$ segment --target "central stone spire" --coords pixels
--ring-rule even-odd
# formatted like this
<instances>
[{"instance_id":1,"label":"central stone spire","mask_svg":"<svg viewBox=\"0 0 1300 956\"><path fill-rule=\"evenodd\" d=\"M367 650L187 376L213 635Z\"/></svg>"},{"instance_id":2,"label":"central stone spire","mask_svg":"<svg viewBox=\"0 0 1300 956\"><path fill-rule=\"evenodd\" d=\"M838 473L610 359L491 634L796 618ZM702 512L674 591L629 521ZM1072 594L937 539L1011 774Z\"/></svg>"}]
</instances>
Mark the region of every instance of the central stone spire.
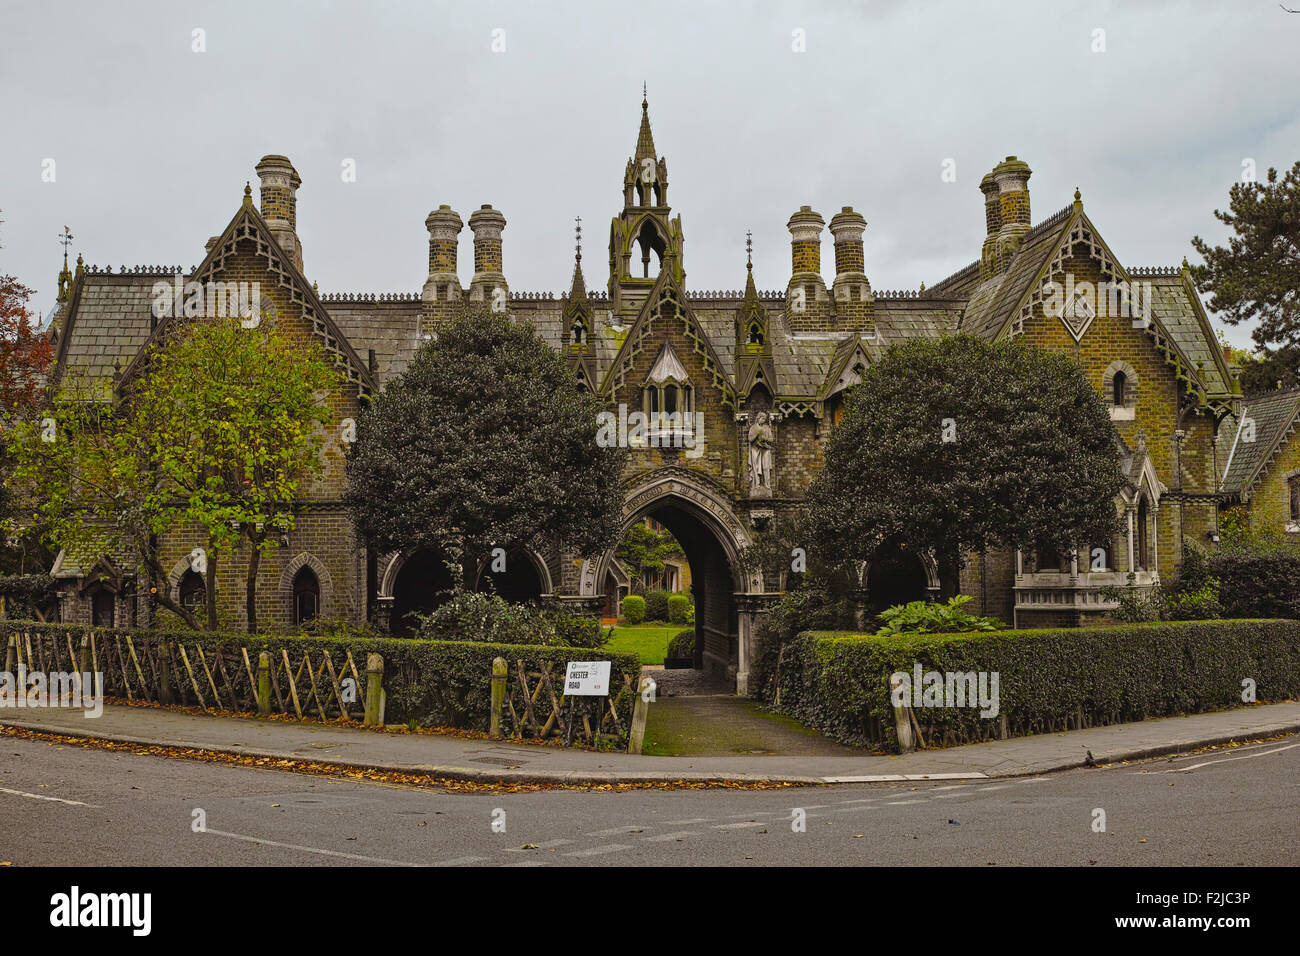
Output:
<instances>
[{"instance_id":1,"label":"central stone spire","mask_svg":"<svg viewBox=\"0 0 1300 956\"><path fill-rule=\"evenodd\" d=\"M610 242L610 273L609 288L613 311L623 318L633 319L662 270L667 269L680 286L685 280L682 262L682 238L680 217L671 219L667 196L668 182L666 160L656 153L648 113L648 100L643 86L642 114L634 154L626 164L623 188L623 211L612 220Z\"/></svg>"}]
</instances>

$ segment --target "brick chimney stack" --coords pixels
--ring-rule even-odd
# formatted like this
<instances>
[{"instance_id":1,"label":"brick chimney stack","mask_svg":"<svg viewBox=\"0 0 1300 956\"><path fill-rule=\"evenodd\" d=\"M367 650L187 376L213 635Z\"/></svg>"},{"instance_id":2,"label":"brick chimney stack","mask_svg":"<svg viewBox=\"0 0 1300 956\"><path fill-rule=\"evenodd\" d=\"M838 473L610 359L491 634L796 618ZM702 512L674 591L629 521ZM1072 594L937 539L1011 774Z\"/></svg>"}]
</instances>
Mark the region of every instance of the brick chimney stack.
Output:
<instances>
[{"instance_id":1,"label":"brick chimney stack","mask_svg":"<svg viewBox=\"0 0 1300 956\"><path fill-rule=\"evenodd\" d=\"M858 291L863 298L870 290L864 267L864 255L863 236L867 223L864 217L850 206L846 206L831 218L829 227L834 240L836 275L833 285L836 299L846 298L839 292L843 288L847 290L854 286L863 286Z\"/></svg>"},{"instance_id":2,"label":"brick chimney stack","mask_svg":"<svg viewBox=\"0 0 1300 956\"><path fill-rule=\"evenodd\" d=\"M255 168L260 181L261 214L282 249L293 261L299 270L303 268L302 247L296 232L296 194L301 183L301 179L289 160L284 155L272 154L263 157Z\"/></svg>"},{"instance_id":3,"label":"brick chimney stack","mask_svg":"<svg viewBox=\"0 0 1300 956\"><path fill-rule=\"evenodd\" d=\"M498 311L504 311L504 301L499 298L503 295L508 296L508 288L503 274L502 233L507 223L504 215L489 204L484 204L469 216L469 226L473 233L475 272L471 282L470 301L486 301L493 304L494 295L502 306Z\"/></svg>"},{"instance_id":4,"label":"brick chimney stack","mask_svg":"<svg viewBox=\"0 0 1300 956\"><path fill-rule=\"evenodd\" d=\"M458 236L463 227L463 220L449 205L443 204L429 214L425 222L429 235L429 276L422 291L422 300L434 301L460 297L462 291L457 271Z\"/></svg>"},{"instance_id":5,"label":"brick chimney stack","mask_svg":"<svg viewBox=\"0 0 1300 956\"><path fill-rule=\"evenodd\" d=\"M791 234L792 260L792 274L787 287L787 296L792 314L804 313L827 298L826 288L820 272L820 254L821 234L826 222L821 215L804 205L790 217L787 226Z\"/></svg>"},{"instance_id":6,"label":"brick chimney stack","mask_svg":"<svg viewBox=\"0 0 1300 956\"><path fill-rule=\"evenodd\" d=\"M1031 223L1030 198L1027 184L1031 174L1030 166L1014 156L1009 156L996 166L991 174L996 182L999 192L999 213L1001 222L997 242L997 259L999 269L1005 269L1018 250L1025 233L1029 231Z\"/></svg>"}]
</instances>

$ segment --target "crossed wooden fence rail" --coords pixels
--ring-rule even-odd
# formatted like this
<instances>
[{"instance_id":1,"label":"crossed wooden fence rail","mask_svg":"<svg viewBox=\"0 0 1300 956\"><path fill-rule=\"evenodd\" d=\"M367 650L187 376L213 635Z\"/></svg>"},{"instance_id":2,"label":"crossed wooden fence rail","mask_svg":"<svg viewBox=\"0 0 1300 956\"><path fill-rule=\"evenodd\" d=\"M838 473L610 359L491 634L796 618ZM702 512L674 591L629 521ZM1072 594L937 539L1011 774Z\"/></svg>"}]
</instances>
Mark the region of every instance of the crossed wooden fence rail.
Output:
<instances>
[{"instance_id":1,"label":"crossed wooden fence rail","mask_svg":"<svg viewBox=\"0 0 1300 956\"><path fill-rule=\"evenodd\" d=\"M552 679L555 662L544 662L530 670L522 661L515 661L512 669L503 658L496 658L493 666L492 735L499 737L542 739L552 738L568 747L575 738L591 746L640 750L640 736L636 731L644 732L644 716L641 697L637 697L631 723L625 723L619 716L617 702L620 694L612 692L606 696L578 696L557 694ZM623 691L633 693L632 675L624 674L622 685ZM558 680L563 680L562 664L561 671L553 676Z\"/></svg>"},{"instance_id":2,"label":"crossed wooden fence rail","mask_svg":"<svg viewBox=\"0 0 1300 956\"><path fill-rule=\"evenodd\" d=\"M369 655L364 682L350 650L346 650L337 668L329 650L321 650L314 664L312 652L304 651L295 666L287 649L259 652L256 666L246 647L240 646L236 654L231 648L205 647L199 642L141 640L139 647L131 635L85 633L76 648L70 634L9 634L4 670L11 673L32 672L103 673L103 692L132 701L192 704L207 710L293 714L300 719L305 717L357 719L364 715L368 724L382 722L383 690L379 687L377 706L366 707L383 667L378 655ZM379 710L374 721L370 711Z\"/></svg>"}]
</instances>

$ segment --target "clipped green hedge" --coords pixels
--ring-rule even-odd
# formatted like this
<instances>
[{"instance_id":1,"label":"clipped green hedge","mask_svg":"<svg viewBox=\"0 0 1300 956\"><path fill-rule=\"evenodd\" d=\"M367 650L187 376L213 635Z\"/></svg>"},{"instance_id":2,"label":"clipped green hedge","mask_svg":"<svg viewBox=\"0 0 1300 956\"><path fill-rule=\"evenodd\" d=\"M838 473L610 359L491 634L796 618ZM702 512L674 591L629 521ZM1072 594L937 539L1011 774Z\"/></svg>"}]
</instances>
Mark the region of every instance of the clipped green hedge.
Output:
<instances>
[{"instance_id":1,"label":"clipped green hedge","mask_svg":"<svg viewBox=\"0 0 1300 956\"><path fill-rule=\"evenodd\" d=\"M1219 620L1190 622L1167 622L1078 629L1008 631L951 635L904 635L884 638L832 632L803 632L785 646L773 683L763 693L778 709L842 742L897 750L888 680L895 671L911 673L918 662L924 671L955 672L985 671L999 673L999 717L981 718L978 708L920 707L914 711L929 746L1056 731L1242 706L1243 679L1253 679L1258 702L1300 698L1300 620Z\"/></svg>"},{"instance_id":2,"label":"clipped green hedge","mask_svg":"<svg viewBox=\"0 0 1300 956\"><path fill-rule=\"evenodd\" d=\"M669 612L669 595L665 590L648 590L644 595L645 603L645 621L667 621Z\"/></svg>"},{"instance_id":3,"label":"clipped green hedge","mask_svg":"<svg viewBox=\"0 0 1300 956\"><path fill-rule=\"evenodd\" d=\"M687 622L690 600L687 594L671 594L667 599L668 621L673 624L682 625Z\"/></svg>"},{"instance_id":4,"label":"clipped green hedge","mask_svg":"<svg viewBox=\"0 0 1300 956\"><path fill-rule=\"evenodd\" d=\"M679 631L669 642L666 656L670 658L690 658L694 656L695 650L696 633L694 629Z\"/></svg>"},{"instance_id":5,"label":"clipped green hedge","mask_svg":"<svg viewBox=\"0 0 1300 956\"><path fill-rule=\"evenodd\" d=\"M636 625L642 623L646 618L646 601L642 596L630 595L624 598L622 604L624 622L630 625Z\"/></svg>"},{"instance_id":6,"label":"clipped green hedge","mask_svg":"<svg viewBox=\"0 0 1300 956\"><path fill-rule=\"evenodd\" d=\"M138 654L146 654L160 641L183 641L187 648L197 644L207 650L218 648L238 656L240 646L246 647L254 665L262 649L277 655L284 648L295 662L307 650L316 662L326 650L339 671L349 649L364 682L367 654L379 653L384 661L383 686L386 692L386 723L403 723L414 720L425 726L443 726L487 732L490 724L490 678L493 659L500 655L509 663L513 682L516 660L530 669L545 661L554 662L552 681L559 694L566 661L611 660L610 686L622 689L624 675L630 675L634 692L642 668L637 654L558 646L495 644L460 641L259 635L198 631L126 631L79 625L46 624L0 620L0 649L6 644L10 633L64 642L67 634L77 647L82 634L93 632L98 640L130 633ZM629 726L634 693L619 691L614 700L624 727ZM105 692L111 696L125 696L120 673L105 669Z\"/></svg>"}]
</instances>

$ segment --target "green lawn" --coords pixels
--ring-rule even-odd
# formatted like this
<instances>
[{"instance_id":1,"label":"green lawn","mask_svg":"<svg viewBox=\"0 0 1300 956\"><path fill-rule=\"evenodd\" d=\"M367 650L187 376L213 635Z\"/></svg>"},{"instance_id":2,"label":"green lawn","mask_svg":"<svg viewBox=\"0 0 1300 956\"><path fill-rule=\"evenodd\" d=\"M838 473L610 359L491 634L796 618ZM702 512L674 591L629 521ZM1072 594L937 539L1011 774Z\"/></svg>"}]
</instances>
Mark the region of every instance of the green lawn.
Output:
<instances>
[{"instance_id":1,"label":"green lawn","mask_svg":"<svg viewBox=\"0 0 1300 956\"><path fill-rule=\"evenodd\" d=\"M620 625L614 627L613 637L606 647L615 651L638 653L643 664L660 665L664 663L668 641L680 631L687 629L686 625L679 626L643 625L632 626Z\"/></svg>"}]
</instances>

